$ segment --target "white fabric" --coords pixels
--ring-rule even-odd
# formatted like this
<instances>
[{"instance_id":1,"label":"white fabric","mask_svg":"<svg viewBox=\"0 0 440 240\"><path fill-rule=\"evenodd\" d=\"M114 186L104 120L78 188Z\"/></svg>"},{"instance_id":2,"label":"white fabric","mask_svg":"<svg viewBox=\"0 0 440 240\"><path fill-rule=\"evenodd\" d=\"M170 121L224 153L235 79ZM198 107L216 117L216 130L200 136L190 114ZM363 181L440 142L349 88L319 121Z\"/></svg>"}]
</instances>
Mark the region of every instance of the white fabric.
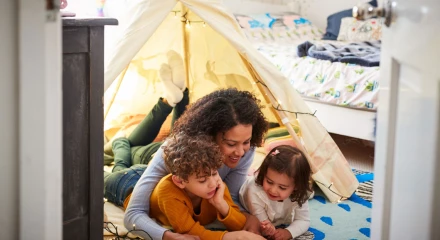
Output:
<instances>
[{"instance_id":1,"label":"white fabric","mask_svg":"<svg viewBox=\"0 0 440 240\"><path fill-rule=\"evenodd\" d=\"M254 176L248 178L246 182L242 186L239 193L241 203L251 214L257 217L260 221L269 220L274 226L287 225L286 229L292 234L292 238L295 238L306 232L310 225L310 217L308 205L306 201L300 208L297 202L293 202L288 198L281 202L273 201L269 199L261 186L256 185Z\"/></svg>"},{"instance_id":2,"label":"white fabric","mask_svg":"<svg viewBox=\"0 0 440 240\"><path fill-rule=\"evenodd\" d=\"M232 87L253 92L267 106L263 112L269 120L275 122L287 116L291 123L295 121L297 114L286 112L275 112L272 107L282 103L279 107L292 112L310 112L308 107L286 78L263 56L257 51L247 39L232 14L222 4L221 0L131 0L129 4L128 16L120 36L105 68L105 91L104 102L105 118L104 127L106 138L111 139L131 118L147 113L162 94L159 85L158 70L161 64L167 61L166 56L168 51L173 50L181 54L187 66L188 85L191 102L219 88ZM336 195L349 196L357 189L358 183L342 153L315 116L298 114L298 118L301 122L301 133L313 172L326 187L333 182L332 191L325 191L330 201L337 202L341 197ZM181 20L190 22L191 28L185 28Z\"/></svg>"},{"instance_id":3,"label":"white fabric","mask_svg":"<svg viewBox=\"0 0 440 240\"><path fill-rule=\"evenodd\" d=\"M104 207L104 211L107 216L107 221L112 223L114 225L108 224L108 228L115 233L116 233L116 231L115 227L117 227L118 234L121 236L127 234L127 230L124 226L124 221L123 223L124 216L124 212L123 208L117 206L110 202L105 202ZM104 236L109 235L115 235L111 233L104 229L103 232ZM131 237L135 237L134 235L130 234Z\"/></svg>"}]
</instances>

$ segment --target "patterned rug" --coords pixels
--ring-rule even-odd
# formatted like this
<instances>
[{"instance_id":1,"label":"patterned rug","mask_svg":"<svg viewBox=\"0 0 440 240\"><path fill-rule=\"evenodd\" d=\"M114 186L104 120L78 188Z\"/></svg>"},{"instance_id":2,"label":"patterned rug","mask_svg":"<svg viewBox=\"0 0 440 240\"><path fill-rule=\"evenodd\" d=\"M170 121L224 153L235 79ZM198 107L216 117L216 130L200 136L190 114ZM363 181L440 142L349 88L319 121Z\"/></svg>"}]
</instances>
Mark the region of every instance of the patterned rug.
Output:
<instances>
[{"instance_id":1,"label":"patterned rug","mask_svg":"<svg viewBox=\"0 0 440 240\"><path fill-rule=\"evenodd\" d=\"M311 226L306 233L295 239L304 240L319 240L323 239L334 240L341 240L345 239L350 240L358 239L356 240L370 239L371 210L372 206L372 195L374 174L373 173L356 170L353 170L360 184L356 192L348 199L339 203L329 203L317 186L315 189L315 195L313 199L309 200L309 206L311 218Z\"/></svg>"},{"instance_id":2,"label":"patterned rug","mask_svg":"<svg viewBox=\"0 0 440 240\"><path fill-rule=\"evenodd\" d=\"M370 239L370 233L373 181L374 175L370 172L366 172L357 170L353 170L360 184L357 190L349 199L337 204L328 202L321 190L315 185L315 194L313 199L309 200L309 205L311 220L311 226L307 232L296 239L299 240L356 240ZM105 236L104 239L130 239L122 237L116 238L114 236ZM126 232L121 232L121 235L125 235ZM210 227L210 229L216 229L216 227Z\"/></svg>"}]
</instances>

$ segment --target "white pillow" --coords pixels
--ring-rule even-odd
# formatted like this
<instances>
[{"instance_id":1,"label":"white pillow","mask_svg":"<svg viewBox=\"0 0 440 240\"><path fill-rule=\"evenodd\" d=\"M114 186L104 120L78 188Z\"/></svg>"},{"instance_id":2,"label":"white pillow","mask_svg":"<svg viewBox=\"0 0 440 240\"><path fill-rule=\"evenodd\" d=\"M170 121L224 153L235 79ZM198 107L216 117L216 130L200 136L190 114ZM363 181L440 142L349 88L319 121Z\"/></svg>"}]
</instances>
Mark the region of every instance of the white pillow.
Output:
<instances>
[{"instance_id":1,"label":"white pillow","mask_svg":"<svg viewBox=\"0 0 440 240\"><path fill-rule=\"evenodd\" d=\"M382 20L378 19L370 19L363 21L351 17L347 17L342 19L340 29L337 40L340 41L367 41L380 40L382 33Z\"/></svg>"}]
</instances>

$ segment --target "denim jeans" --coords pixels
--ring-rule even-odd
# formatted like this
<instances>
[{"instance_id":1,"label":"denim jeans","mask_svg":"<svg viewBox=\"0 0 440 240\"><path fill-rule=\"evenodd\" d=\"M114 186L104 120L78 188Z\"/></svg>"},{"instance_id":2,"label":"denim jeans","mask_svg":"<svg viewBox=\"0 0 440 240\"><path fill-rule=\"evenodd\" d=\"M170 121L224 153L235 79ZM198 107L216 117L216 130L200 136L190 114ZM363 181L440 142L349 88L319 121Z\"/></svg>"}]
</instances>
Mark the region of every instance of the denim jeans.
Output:
<instances>
[{"instance_id":1,"label":"denim jeans","mask_svg":"<svg viewBox=\"0 0 440 240\"><path fill-rule=\"evenodd\" d=\"M147 167L147 165L143 164L137 164L130 167L107 175L104 179L104 197L109 201L119 206L123 206L124 200L132 191L137 182Z\"/></svg>"}]
</instances>

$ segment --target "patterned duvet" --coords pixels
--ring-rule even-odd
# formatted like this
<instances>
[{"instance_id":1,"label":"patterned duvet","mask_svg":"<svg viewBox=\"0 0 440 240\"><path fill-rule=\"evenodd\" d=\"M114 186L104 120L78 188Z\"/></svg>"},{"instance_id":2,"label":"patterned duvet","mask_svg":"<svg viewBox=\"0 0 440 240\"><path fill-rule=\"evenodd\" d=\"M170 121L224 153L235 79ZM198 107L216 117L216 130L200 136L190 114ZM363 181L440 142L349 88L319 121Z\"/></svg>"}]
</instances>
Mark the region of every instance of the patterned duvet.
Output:
<instances>
[{"instance_id":1,"label":"patterned duvet","mask_svg":"<svg viewBox=\"0 0 440 240\"><path fill-rule=\"evenodd\" d=\"M297 52L297 46L307 41L316 44L331 43L335 45L344 45L348 42L318 40L322 38L322 32L312 24L306 20L298 16L285 16L277 17L268 14L255 17L256 16L236 17L242 27L245 34L254 46L288 78L290 82L300 94L306 98L310 98L331 104L355 108L360 108L374 110L378 107L379 67L364 67L359 65L336 62L332 63L326 60L321 60L309 57L298 57ZM274 23L284 22L280 25L269 27L259 26L265 22L264 18L279 19L285 18L283 21L278 20ZM286 20L286 18L294 18L292 27L287 24L290 20ZM260 25L254 23L260 23Z\"/></svg>"},{"instance_id":2,"label":"patterned duvet","mask_svg":"<svg viewBox=\"0 0 440 240\"><path fill-rule=\"evenodd\" d=\"M378 104L379 67L363 67L358 65L334 62L307 57L296 57L296 49L293 47L283 47L275 48L272 46L261 46L257 49L276 66L288 78L290 82L302 96L337 105L358 108L376 109Z\"/></svg>"}]
</instances>

